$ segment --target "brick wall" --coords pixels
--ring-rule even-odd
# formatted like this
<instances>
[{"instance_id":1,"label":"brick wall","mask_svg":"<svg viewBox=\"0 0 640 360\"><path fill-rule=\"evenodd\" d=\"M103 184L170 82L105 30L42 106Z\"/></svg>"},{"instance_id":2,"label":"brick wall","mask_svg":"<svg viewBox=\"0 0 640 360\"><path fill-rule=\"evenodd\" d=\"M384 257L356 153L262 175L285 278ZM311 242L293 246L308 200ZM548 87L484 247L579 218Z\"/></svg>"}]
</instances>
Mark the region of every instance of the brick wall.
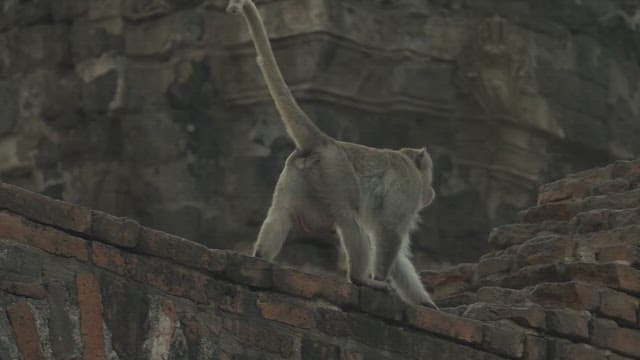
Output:
<instances>
[{"instance_id":1,"label":"brick wall","mask_svg":"<svg viewBox=\"0 0 640 360\"><path fill-rule=\"evenodd\" d=\"M308 274L228 251L217 250L107 214L52 199L9 185L0 185L0 359L426 359L612 359L640 358L640 270L640 239L640 162L623 162L581 173L541 187L539 205L521 213L522 223L495 228L489 240L494 249L474 264L462 264L447 270L423 274L444 312L408 307L392 296L369 288L355 286L335 277Z\"/></svg>"}]
</instances>

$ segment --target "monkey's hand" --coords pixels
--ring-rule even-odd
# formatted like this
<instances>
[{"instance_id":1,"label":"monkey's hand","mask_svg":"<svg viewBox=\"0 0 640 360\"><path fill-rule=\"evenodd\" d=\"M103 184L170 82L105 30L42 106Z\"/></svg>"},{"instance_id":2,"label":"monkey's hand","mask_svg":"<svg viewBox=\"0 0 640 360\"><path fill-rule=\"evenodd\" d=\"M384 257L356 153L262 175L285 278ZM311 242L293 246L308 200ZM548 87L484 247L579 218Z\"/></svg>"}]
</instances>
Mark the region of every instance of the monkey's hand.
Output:
<instances>
[{"instance_id":1,"label":"monkey's hand","mask_svg":"<svg viewBox=\"0 0 640 360\"><path fill-rule=\"evenodd\" d=\"M236 15L237 14L241 14L243 10L243 6L245 5L246 0L230 0L226 9L228 13Z\"/></svg>"}]
</instances>

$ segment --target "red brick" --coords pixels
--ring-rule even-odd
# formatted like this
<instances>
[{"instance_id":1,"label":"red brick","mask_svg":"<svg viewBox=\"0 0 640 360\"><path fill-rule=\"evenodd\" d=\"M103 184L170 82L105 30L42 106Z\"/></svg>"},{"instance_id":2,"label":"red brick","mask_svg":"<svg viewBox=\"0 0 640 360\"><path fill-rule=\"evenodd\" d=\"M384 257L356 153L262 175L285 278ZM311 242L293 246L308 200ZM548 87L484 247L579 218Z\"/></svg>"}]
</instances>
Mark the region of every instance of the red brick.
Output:
<instances>
[{"instance_id":1,"label":"red brick","mask_svg":"<svg viewBox=\"0 0 640 360\"><path fill-rule=\"evenodd\" d=\"M4 212L0 212L0 237L38 248L52 254L68 257L73 257L84 262L88 261L87 242L80 238L65 233L61 231L31 222L21 217Z\"/></svg>"},{"instance_id":2,"label":"red brick","mask_svg":"<svg viewBox=\"0 0 640 360\"><path fill-rule=\"evenodd\" d=\"M596 168L581 171L570 175L571 178L579 178L591 180L595 180L599 181L611 179L612 177L613 165L607 165L607 166Z\"/></svg>"},{"instance_id":3,"label":"red brick","mask_svg":"<svg viewBox=\"0 0 640 360\"><path fill-rule=\"evenodd\" d=\"M592 325L591 342L597 346L607 348L628 356L636 357L640 357L640 330L619 327L616 323L610 320L598 319L594 319Z\"/></svg>"},{"instance_id":4,"label":"red brick","mask_svg":"<svg viewBox=\"0 0 640 360\"><path fill-rule=\"evenodd\" d=\"M337 277L310 274L291 269L287 269L276 267L273 273L273 284L275 289L291 295L307 298L321 298L340 306L349 305L357 305L359 300L359 291L358 287L344 280Z\"/></svg>"},{"instance_id":5,"label":"red brick","mask_svg":"<svg viewBox=\"0 0 640 360\"><path fill-rule=\"evenodd\" d=\"M551 309L547 311L547 328L550 332L558 334L566 337L588 339L589 335L589 322L591 317L588 311L578 311L559 309Z\"/></svg>"},{"instance_id":6,"label":"red brick","mask_svg":"<svg viewBox=\"0 0 640 360\"><path fill-rule=\"evenodd\" d=\"M22 189L18 187L0 182L0 207L11 211L42 223L54 225L58 227L82 233L89 233L91 226L91 214L89 209L83 207L52 199L48 197Z\"/></svg>"},{"instance_id":7,"label":"red brick","mask_svg":"<svg viewBox=\"0 0 640 360\"><path fill-rule=\"evenodd\" d=\"M33 281L29 282L6 280L2 280L0 283L0 289L13 294L20 296L29 297L37 299L42 299L46 297L47 293L41 283Z\"/></svg>"},{"instance_id":8,"label":"red brick","mask_svg":"<svg viewBox=\"0 0 640 360\"><path fill-rule=\"evenodd\" d=\"M103 320L102 305L99 285L93 274L89 273L79 273L76 278L77 293L80 318L80 327L83 346L83 359L90 360L105 359L105 349L103 329Z\"/></svg>"},{"instance_id":9,"label":"red brick","mask_svg":"<svg viewBox=\"0 0 640 360\"><path fill-rule=\"evenodd\" d=\"M296 299L290 298L280 295L264 293L260 293L257 300L257 306L263 318L280 322L300 328L307 329L315 327L315 322L313 309L301 303Z\"/></svg>"},{"instance_id":10,"label":"red brick","mask_svg":"<svg viewBox=\"0 0 640 360\"><path fill-rule=\"evenodd\" d=\"M142 228L140 224L130 219L120 218L98 211L91 211L92 217L92 221L91 234L98 239L111 244L124 247L131 248L136 246L138 242Z\"/></svg>"},{"instance_id":11,"label":"red brick","mask_svg":"<svg viewBox=\"0 0 640 360\"><path fill-rule=\"evenodd\" d=\"M289 335L271 328L260 326L248 321L225 318L223 325L224 330L235 336L241 344L245 345L258 350L280 355L283 357L288 358L294 354L294 339Z\"/></svg>"},{"instance_id":12,"label":"red brick","mask_svg":"<svg viewBox=\"0 0 640 360\"><path fill-rule=\"evenodd\" d=\"M9 305L7 309L7 314L15 335L18 348L24 360L44 360L45 358L42 349L34 315L30 306L26 301L19 301L19 302Z\"/></svg>"},{"instance_id":13,"label":"red brick","mask_svg":"<svg viewBox=\"0 0 640 360\"><path fill-rule=\"evenodd\" d=\"M455 316L439 311L424 307L415 307L407 310L408 314L408 323L413 326L427 331L453 338L469 343L478 344L482 343L482 324L478 321Z\"/></svg>"},{"instance_id":14,"label":"red brick","mask_svg":"<svg viewBox=\"0 0 640 360\"><path fill-rule=\"evenodd\" d=\"M120 275L125 275L132 276L135 272L138 261L137 256L124 252L116 248L96 242L93 242L91 246L92 250L91 254L92 256L92 262L97 266L114 272Z\"/></svg>"},{"instance_id":15,"label":"red brick","mask_svg":"<svg viewBox=\"0 0 640 360\"><path fill-rule=\"evenodd\" d=\"M565 282L563 283L542 283L528 290L528 299L543 306L554 306L568 308L578 310L595 310L599 307L600 299L599 293L597 289L588 285L575 282Z\"/></svg>"},{"instance_id":16,"label":"red brick","mask_svg":"<svg viewBox=\"0 0 640 360\"><path fill-rule=\"evenodd\" d=\"M599 310L601 313L609 317L620 319L631 324L636 324L638 320L637 313L640 301L636 298L627 294L607 289L601 290L601 302Z\"/></svg>"},{"instance_id":17,"label":"red brick","mask_svg":"<svg viewBox=\"0 0 640 360\"><path fill-rule=\"evenodd\" d=\"M492 324L484 324L482 328L483 330L483 335L482 348L501 355L505 355L509 357L518 358L522 357L524 352L525 340L525 334L522 330L503 322Z\"/></svg>"}]
</instances>

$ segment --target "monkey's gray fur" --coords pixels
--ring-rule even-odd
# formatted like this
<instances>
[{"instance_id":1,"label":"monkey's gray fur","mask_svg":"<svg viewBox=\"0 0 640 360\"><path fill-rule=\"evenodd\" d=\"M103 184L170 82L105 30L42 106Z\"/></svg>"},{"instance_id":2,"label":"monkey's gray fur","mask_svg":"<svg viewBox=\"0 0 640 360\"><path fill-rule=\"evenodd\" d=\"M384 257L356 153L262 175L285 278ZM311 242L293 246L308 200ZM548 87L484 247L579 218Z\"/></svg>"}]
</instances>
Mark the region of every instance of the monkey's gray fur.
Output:
<instances>
[{"instance_id":1,"label":"monkey's gray fur","mask_svg":"<svg viewBox=\"0 0 640 360\"><path fill-rule=\"evenodd\" d=\"M254 256L272 260L277 256L289 232L294 225L315 229L329 226L335 228L347 256L347 277L355 283L386 289L391 285L406 302L438 308L425 289L410 259L410 243L409 234L415 227L419 217L419 211L431 203L435 196L432 186L432 160L425 148L393 150L373 148L336 140L323 133L306 115L293 97L284 80L274 57L264 25L255 4L250 0L229 0L227 12L244 15L258 54L257 61L288 133L295 143L296 149L288 158L276 186L271 206L260 230L254 249Z\"/></svg>"}]
</instances>

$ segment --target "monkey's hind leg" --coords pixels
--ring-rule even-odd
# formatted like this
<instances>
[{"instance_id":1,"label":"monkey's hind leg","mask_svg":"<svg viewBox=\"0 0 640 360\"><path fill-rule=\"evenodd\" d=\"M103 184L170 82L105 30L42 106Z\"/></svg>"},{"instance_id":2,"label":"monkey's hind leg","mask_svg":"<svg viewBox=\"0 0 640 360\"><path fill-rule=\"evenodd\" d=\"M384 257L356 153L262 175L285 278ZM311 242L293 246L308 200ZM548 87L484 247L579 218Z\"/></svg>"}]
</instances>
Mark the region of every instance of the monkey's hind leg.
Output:
<instances>
[{"instance_id":1,"label":"monkey's hind leg","mask_svg":"<svg viewBox=\"0 0 640 360\"><path fill-rule=\"evenodd\" d=\"M408 249L402 249L398 256L391 273L392 284L400 296L402 298L409 303L431 307L437 310L439 309L425 289L419 276L408 255Z\"/></svg>"},{"instance_id":2,"label":"monkey's hind leg","mask_svg":"<svg viewBox=\"0 0 640 360\"><path fill-rule=\"evenodd\" d=\"M292 197L296 197L300 187L300 179L288 169L292 156L285 162L285 168L281 174L276 185L271 206L265 219L260 229L253 251L253 256L264 258L271 261L278 255L292 227L292 222L290 210Z\"/></svg>"},{"instance_id":3,"label":"monkey's hind leg","mask_svg":"<svg viewBox=\"0 0 640 360\"><path fill-rule=\"evenodd\" d=\"M341 243L346 254L348 267L347 270L348 279L358 284L368 284L370 277L371 246L368 237L364 233L354 216L342 216L336 220L337 230Z\"/></svg>"}]
</instances>

